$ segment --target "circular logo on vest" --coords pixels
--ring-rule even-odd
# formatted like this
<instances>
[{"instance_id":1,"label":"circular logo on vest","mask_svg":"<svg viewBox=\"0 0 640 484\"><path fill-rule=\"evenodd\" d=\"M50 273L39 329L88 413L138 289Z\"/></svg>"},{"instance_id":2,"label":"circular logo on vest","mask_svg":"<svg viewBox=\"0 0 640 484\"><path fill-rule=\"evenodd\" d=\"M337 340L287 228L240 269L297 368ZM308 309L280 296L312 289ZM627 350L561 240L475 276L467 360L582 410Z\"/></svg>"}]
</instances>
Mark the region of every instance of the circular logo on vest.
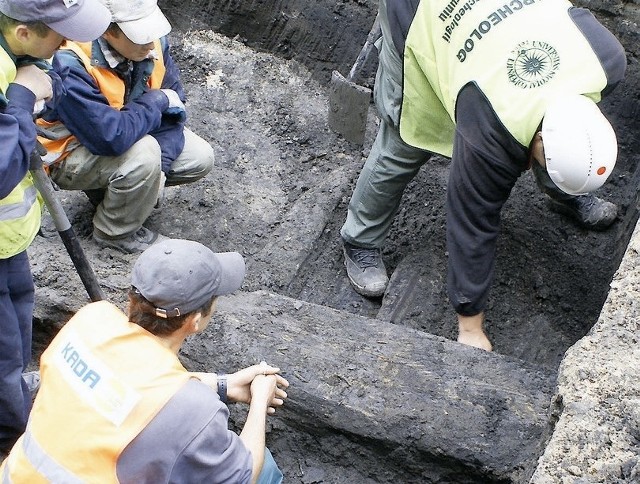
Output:
<instances>
[{"instance_id":1,"label":"circular logo on vest","mask_svg":"<svg viewBox=\"0 0 640 484\"><path fill-rule=\"evenodd\" d=\"M546 83L554 76L558 69L560 60L556 49L548 43L534 40L521 42L512 51L507 61L507 70L509 81L513 84L524 89L533 88L538 87Z\"/></svg>"}]
</instances>

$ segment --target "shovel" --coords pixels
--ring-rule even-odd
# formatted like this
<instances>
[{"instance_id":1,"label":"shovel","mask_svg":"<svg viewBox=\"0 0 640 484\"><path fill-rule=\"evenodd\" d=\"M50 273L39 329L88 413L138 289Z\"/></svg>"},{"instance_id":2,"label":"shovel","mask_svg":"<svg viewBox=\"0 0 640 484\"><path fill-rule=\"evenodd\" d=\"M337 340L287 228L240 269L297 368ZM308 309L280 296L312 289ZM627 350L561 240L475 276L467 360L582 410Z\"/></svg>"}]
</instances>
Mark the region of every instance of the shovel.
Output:
<instances>
[{"instance_id":1,"label":"shovel","mask_svg":"<svg viewBox=\"0 0 640 484\"><path fill-rule=\"evenodd\" d=\"M95 275L77 238L60 202L57 198L50 180L44 170L41 156L46 152L45 148L38 142L36 148L31 155L30 162L30 171L33 177L34 183L43 198L66 249L92 302L104 300L105 297Z\"/></svg>"},{"instance_id":2,"label":"shovel","mask_svg":"<svg viewBox=\"0 0 640 484\"><path fill-rule=\"evenodd\" d=\"M377 15L375 20L362 49L349 73L346 78L337 71L333 70L329 91L329 100L328 123L330 129L340 134L347 140L359 144L363 144L366 128L367 118L371 97L371 89L359 85L354 82L355 75L365 63L374 43L381 36L381 29Z\"/></svg>"}]
</instances>

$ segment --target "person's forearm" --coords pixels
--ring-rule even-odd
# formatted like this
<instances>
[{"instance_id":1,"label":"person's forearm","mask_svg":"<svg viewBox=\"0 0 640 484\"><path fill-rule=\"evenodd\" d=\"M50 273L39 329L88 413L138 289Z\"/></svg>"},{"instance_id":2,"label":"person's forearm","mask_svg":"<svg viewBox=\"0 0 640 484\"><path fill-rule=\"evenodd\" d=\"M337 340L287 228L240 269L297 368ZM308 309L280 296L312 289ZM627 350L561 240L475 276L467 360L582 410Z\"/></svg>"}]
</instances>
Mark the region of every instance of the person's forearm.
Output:
<instances>
[{"instance_id":1,"label":"person's forearm","mask_svg":"<svg viewBox=\"0 0 640 484\"><path fill-rule=\"evenodd\" d=\"M239 436L245 446L251 452L253 461L252 472L252 482L255 483L262 470L264 458L266 423L266 403L262 402L261 403L253 402L250 407L245 424L242 431Z\"/></svg>"},{"instance_id":2,"label":"person's forearm","mask_svg":"<svg viewBox=\"0 0 640 484\"><path fill-rule=\"evenodd\" d=\"M149 133L152 136L157 140L161 150L162 169L166 174L170 171L172 163L178 158L184 149L185 145L184 128L184 123L167 122L165 119L159 128Z\"/></svg>"},{"instance_id":3,"label":"person's forearm","mask_svg":"<svg viewBox=\"0 0 640 484\"><path fill-rule=\"evenodd\" d=\"M195 378L199 380L203 383L217 391L217 374L210 372L191 372L191 375Z\"/></svg>"}]
</instances>

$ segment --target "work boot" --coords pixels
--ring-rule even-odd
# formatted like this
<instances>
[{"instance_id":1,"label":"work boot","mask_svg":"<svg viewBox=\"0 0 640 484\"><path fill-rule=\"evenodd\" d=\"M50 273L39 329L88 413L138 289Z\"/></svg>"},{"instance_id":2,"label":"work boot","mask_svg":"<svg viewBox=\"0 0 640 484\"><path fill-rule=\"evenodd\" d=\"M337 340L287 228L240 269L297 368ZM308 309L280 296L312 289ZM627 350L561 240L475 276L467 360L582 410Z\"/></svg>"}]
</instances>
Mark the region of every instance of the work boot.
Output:
<instances>
[{"instance_id":1,"label":"work boot","mask_svg":"<svg viewBox=\"0 0 640 484\"><path fill-rule=\"evenodd\" d=\"M112 237L105 234L97 229L94 229L93 236L94 241L101 247L107 247L116 249L126 253L133 253L142 252L154 244L168 238L150 230L145 227L142 227L133 233L122 237Z\"/></svg>"},{"instance_id":2,"label":"work boot","mask_svg":"<svg viewBox=\"0 0 640 484\"><path fill-rule=\"evenodd\" d=\"M566 215L572 218L585 228L593 230L603 230L610 226L614 221L617 215L617 206L610 202L601 199L591 194L581 195L562 201L549 198L548 203L551 209L556 212Z\"/></svg>"},{"instance_id":3,"label":"work boot","mask_svg":"<svg viewBox=\"0 0 640 484\"><path fill-rule=\"evenodd\" d=\"M344 257L344 261L349 279L356 292L367 297L379 297L383 295L389 281L381 255L380 249L370 249L358 247L345 242L343 247Z\"/></svg>"}]
</instances>

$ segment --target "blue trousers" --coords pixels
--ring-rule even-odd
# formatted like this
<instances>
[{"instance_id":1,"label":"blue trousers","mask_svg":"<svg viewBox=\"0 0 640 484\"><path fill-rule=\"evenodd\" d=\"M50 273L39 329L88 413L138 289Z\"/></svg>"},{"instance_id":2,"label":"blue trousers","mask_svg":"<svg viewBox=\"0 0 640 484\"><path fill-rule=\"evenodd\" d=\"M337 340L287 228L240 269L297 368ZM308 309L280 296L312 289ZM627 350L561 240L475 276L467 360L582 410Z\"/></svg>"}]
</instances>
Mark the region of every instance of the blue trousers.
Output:
<instances>
[{"instance_id":1,"label":"blue trousers","mask_svg":"<svg viewBox=\"0 0 640 484\"><path fill-rule=\"evenodd\" d=\"M34 285L26 251L7 259L0 259L0 448L10 447L25 430L28 417L31 407L31 397L26 383L21 375L31 360L32 324L34 301Z\"/></svg>"},{"instance_id":2,"label":"blue trousers","mask_svg":"<svg viewBox=\"0 0 640 484\"><path fill-rule=\"evenodd\" d=\"M262 470L258 478L257 484L278 484L282 483L283 479L283 475L276 463L271 453L268 448L265 448L264 462Z\"/></svg>"}]
</instances>

